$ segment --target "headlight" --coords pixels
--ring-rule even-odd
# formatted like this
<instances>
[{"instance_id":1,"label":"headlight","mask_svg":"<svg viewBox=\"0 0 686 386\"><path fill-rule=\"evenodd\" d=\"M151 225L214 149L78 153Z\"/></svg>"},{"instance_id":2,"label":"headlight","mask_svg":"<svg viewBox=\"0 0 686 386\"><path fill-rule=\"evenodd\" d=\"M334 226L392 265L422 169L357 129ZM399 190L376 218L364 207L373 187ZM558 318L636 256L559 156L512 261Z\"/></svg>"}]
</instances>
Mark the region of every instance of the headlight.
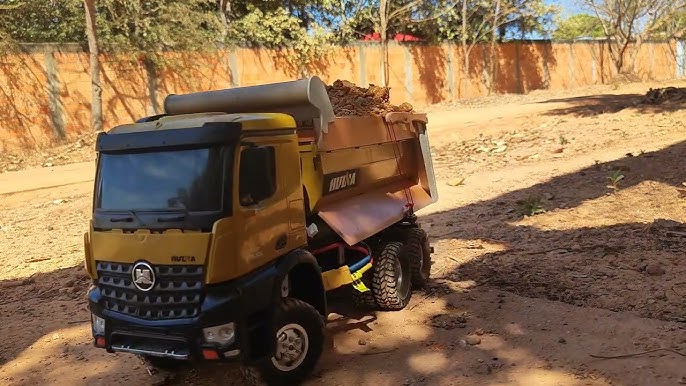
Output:
<instances>
[{"instance_id":1,"label":"headlight","mask_svg":"<svg viewBox=\"0 0 686 386\"><path fill-rule=\"evenodd\" d=\"M205 342L210 343L217 343L221 345L229 345L235 341L235 324L232 322L227 324L205 328L204 327L203 331Z\"/></svg>"},{"instance_id":2,"label":"headlight","mask_svg":"<svg viewBox=\"0 0 686 386\"><path fill-rule=\"evenodd\" d=\"M105 333L105 320L102 318L94 314L92 314L92 324L94 332L97 335L104 335Z\"/></svg>"}]
</instances>

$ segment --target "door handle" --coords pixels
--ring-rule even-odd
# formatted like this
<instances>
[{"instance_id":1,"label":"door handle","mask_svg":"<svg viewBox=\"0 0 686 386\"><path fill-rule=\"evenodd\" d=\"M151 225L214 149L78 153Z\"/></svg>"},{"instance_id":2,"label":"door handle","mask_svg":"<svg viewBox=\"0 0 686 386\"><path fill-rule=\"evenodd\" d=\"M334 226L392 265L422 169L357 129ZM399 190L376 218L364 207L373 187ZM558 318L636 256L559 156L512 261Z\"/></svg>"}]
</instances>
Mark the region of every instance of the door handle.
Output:
<instances>
[{"instance_id":1,"label":"door handle","mask_svg":"<svg viewBox=\"0 0 686 386\"><path fill-rule=\"evenodd\" d=\"M276 242L275 249L278 250L285 248L287 244L287 235L285 234L281 234L283 235L280 235Z\"/></svg>"}]
</instances>

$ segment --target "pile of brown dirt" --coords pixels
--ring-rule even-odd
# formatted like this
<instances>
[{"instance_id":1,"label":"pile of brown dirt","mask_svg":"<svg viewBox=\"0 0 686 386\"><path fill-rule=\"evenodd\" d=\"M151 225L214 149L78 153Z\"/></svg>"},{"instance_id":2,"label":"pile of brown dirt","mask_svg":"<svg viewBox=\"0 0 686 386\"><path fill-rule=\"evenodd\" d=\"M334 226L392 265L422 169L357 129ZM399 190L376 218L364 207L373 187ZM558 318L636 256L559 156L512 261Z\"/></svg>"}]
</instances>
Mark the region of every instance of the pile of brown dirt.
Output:
<instances>
[{"instance_id":1,"label":"pile of brown dirt","mask_svg":"<svg viewBox=\"0 0 686 386\"><path fill-rule=\"evenodd\" d=\"M367 88L360 87L348 81L342 80L338 80L326 88L336 116L353 116L376 115L384 115L391 112L413 112L413 106L408 103L404 103L399 106L396 106L389 103L390 96L389 95L390 91L388 87L383 87L371 85Z\"/></svg>"},{"instance_id":2,"label":"pile of brown dirt","mask_svg":"<svg viewBox=\"0 0 686 386\"><path fill-rule=\"evenodd\" d=\"M654 105L658 105L662 104L666 102L681 102L686 101L686 88L666 87L667 88L650 89L646 94L643 99L641 103L644 104Z\"/></svg>"}]
</instances>

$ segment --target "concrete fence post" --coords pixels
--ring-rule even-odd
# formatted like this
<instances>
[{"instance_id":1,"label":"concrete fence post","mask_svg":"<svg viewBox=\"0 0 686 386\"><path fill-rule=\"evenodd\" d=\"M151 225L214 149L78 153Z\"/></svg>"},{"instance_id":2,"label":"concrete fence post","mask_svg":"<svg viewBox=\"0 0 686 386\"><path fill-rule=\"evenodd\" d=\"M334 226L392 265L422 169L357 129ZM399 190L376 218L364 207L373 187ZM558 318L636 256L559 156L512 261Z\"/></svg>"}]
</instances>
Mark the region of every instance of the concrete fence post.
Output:
<instances>
[{"instance_id":1,"label":"concrete fence post","mask_svg":"<svg viewBox=\"0 0 686 386\"><path fill-rule=\"evenodd\" d=\"M453 69L454 57L454 46L452 42L448 42L447 45L447 58L446 69L447 81L449 97L449 101L454 101L454 80L455 82Z\"/></svg>"},{"instance_id":2,"label":"concrete fence post","mask_svg":"<svg viewBox=\"0 0 686 386\"><path fill-rule=\"evenodd\" d=\"M649 64L648 75L648 79L652 80L654 77L654 50L655 44L651 42L649 44L648 42L649 52Z\"/></svg>"},{"instance_id":3,"label":"concrete fence post","mask_svg":"<svg viewBox=\"0 0 686 386\"><path fill-rule=\"evenodd\" d=\"M520 57L521 51L521 42L517 41L515 44L515 56L514 60L515 70L515 77L516 83L517 93L523 94L525 90L524 90L522 77Z\"/></svg>"},{"instance_id":4,"label":"concrete fence post","mask_svg":"<svg viewBox=\"0 0 686 386\"><path fill-rule=\"evenodd\" d=\"M572 86L575 81L575 74L574 70L575 64L574 47L574 43L569 43L569 58L568 56L569 63L568 68L569 66L569 85Z\"/></svg>"},{"instance_id":5,"label":"concrete fence post","mask_svg":"<svg viewBox=\"0 0 686 386\"><path fill-rule=\"evenodd\" d=\"M240 77L238 65L238 56L235 48L229 49L228 61L231 87L236 87L240 86Z\"/></svg>"},{"instance_id":6,"label":"concrete fence post","mask_svg":"<svg viewBox=\"0 0 686 386\"><path fill-rule=\"evenodd\" d=\"M156 115L161 113L162 108L160 105L158 93L158 79L157 70L154 63L150 60L146 58L144 62L147 78L148 98L149 96L150 106L148 110L148 115Z\"/></svg>"},{"instance_id":7,"label":"concrete fence post","mask_svg":"<svg viewBox=\"0 0 686 386\"><path fill-rule=\"evenodd\" d=\"M552 43L543 43L543 50L542 59L544 75L544 89L549 89L551 81L550 64L551 59Z\"/></svg>"},{"instance_id":8,"label":"concrete fence post","mask_svg":"<svg viewBox=\"0 0 686 386\"><path fill-rule=\"evenodd\" d=\"M676 43L676 77L680 79L684 77L686 69L686 41L682 40L678 40Z\"/></svg>"},{"instance_id":9,"label":"concrete fence post","mask_svg":"<svg viewBox=\"0 0 686 386\"><path fill-rule=\"evenodd\" d=\"M413 100L414 93L413 86L412 59L412 54L407 46L403 46L405 61L405 86L409 100Z\"/></svg>"},{"instance_id":10,"label":"concrete fence post","mask_svg":"<svg viewBox=\"0 0 686 386\"><path fill-rule=\"evenodd\" d=\"M364 44L360 44L359 47L359 83L361 87L367 87L367 67L366 52L366 48Z\"/></svg>"},{"instance_id":11,"label":"concrete fence post","mask_svg":"<svg viewBox=\"0 0 686 386\"><path fill-rule=\"evenodd\" d=\"M58 139L63 139L66 137L64 117L63 107L61 101L59 76L57 66L55 60L53 47L48 47L45 51L44 55L45 59L45 68L47 80L48 104L49 106L52 128L55 135Z\"/></svg>"}]
</instances>

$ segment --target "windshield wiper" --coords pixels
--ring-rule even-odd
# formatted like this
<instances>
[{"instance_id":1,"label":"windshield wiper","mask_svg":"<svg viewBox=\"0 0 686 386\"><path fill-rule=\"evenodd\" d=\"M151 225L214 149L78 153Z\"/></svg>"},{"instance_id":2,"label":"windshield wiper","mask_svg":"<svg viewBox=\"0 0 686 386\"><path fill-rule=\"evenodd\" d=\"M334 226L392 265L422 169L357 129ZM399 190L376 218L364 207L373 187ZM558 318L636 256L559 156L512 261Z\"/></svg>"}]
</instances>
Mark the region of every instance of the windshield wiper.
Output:
<instances>
[{"instance_id":1,"label":"windshield wiper","mask_svg":"<svg viewBox=\"0 0 686 386\"><path fill-rule=\"evenodd\" d=\"M119 222L131 222L133 221L133 217L123 217L119 218L110 218L110 222L114 223Z\"/></svg>"},{"instance_id":2,"label":"windshield wiper","mask_svg":"<svg viewBox=\"0 0 686 386\"><path fill-rule=\"evenodd\" d=\"M161 217L157 218L157 221L161 223L168 222L179 222L185 220L186 216L185 213L184 215L180 215L171 217Z\"/></svg>"},{"instance_id":3,"label":"windshield wiper","mask_svg":"<svg viewBox=\"0 0 686 386\"><path fill-rule=\"evenodd\" d=\"M132 210L122 210L123 212L127 212L131 216L121 217L114 217L110 218L110 222L114 223L121 222L132 222L135 220L134 219L139 222L142 226L145 226L145 224L137 214Z\"/></svg>"}]
</instances>

